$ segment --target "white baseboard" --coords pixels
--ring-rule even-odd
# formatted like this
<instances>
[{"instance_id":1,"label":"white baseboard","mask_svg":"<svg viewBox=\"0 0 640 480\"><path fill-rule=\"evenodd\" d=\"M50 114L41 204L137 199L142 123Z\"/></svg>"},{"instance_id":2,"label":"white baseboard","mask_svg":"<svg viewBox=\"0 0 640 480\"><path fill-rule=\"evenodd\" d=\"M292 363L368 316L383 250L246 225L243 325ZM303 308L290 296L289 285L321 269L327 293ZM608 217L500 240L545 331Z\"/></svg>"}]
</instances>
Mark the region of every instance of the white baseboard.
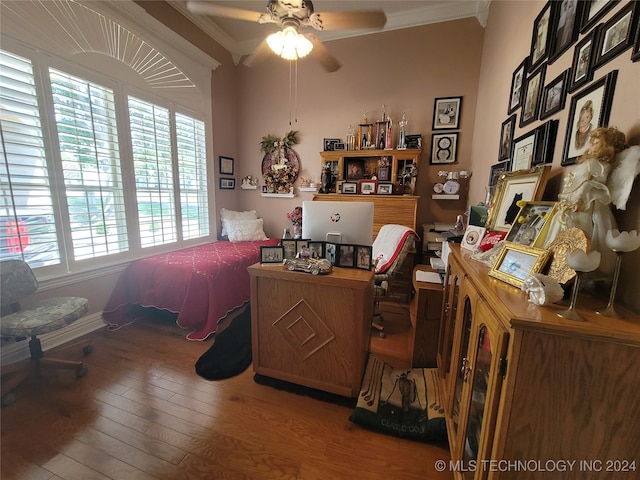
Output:
<instances>
[{"instance_id":1,"label":"white baseboard","mask_svg":"<svg viewBox=\"0 0 640 480\"><path fill-rule=\"evenodd\" d=\"M106 325L102 318L102 312L98 312L84 317L61 329L38 337L41 341L43 350L46 351L64 344L75 339L102 328L106 328ZM0 356L0 363L4 365L28 359L30 354L27 340L16 342L3 347Z\"/></svg>"}]
</instances>

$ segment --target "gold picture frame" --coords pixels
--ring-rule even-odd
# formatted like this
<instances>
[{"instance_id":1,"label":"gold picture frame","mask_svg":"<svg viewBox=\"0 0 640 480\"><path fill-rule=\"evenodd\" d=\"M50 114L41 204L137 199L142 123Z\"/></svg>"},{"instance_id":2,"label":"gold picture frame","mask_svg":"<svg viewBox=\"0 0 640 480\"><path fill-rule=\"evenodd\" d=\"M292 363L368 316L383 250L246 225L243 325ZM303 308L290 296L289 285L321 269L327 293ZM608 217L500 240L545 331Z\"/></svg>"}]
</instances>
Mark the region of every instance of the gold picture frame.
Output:
<instances>
[{"instance_id":1,"label":"gold picture frame","mask_svg":"<svg viewBox=\"0 0 640 480\"><path fill-rule=\"evenodd\" d=\"M509 242L505 242L494 264L489 273L489 275L516 287L521 288L524 281L529 275L536 273L540 273L547 263L550 257L550 252L543 249L521 245Z\"/></svg>"},{"instance_id":2,"label":"gold picture frame","mask_svg":"<svg viewBox=\"0 0 640 480\"><path fill-rule=\"evenodd\" d=\"M527 202L521 207L517 217L504 240L510 242L532 247L542 248L545 243L550 222L557 211L557 202L547 201L543 202Z\"/></svg>"},{"instance_id":3,"label":"gold picture frame","mask_svg":"<svg viewBox=\"0 0 640 480\"><path fill-rule=\"evenodd\" d=\"M490 206L486 227L488 231L508 232L517 218L520 208L517 202L528 202L541 200L550 170L550 165L541 165L530 169L511 172L504 172L500 174Z\"/></svg>"}]
</instances>

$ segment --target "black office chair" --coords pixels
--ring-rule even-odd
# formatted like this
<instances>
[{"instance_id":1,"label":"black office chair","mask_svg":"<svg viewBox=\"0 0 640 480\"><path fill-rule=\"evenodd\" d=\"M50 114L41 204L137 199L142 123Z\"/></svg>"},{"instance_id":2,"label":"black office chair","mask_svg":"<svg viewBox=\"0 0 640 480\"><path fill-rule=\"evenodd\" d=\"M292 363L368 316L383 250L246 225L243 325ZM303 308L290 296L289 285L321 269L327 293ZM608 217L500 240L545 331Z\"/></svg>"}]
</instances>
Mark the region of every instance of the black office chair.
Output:
<instances>
[{"instance_id":1,"label":"black office chair","mask_svg":"<svg viewBox=\"0 0 640 480\"><path fill-rule=\"evenodd\" d=\"M401 225L389 224L381 227L372 247L375 266L374 289L374 311L372 325L380 337L386 338L383 323L383 316L380 309L380 298L388 295L393 277L402 266L409 252L414 248L417 235L413 229Z\"/></svg>"},{"instance_id":2,"label":"black office chair","mask_svg":"<svg viewBox=\"0 0 640 480\"><path fill-rule=\"evenodd\" d=\"M77 377L86 376L87 370L81 361L73 361L56 358L44 357L39 335L61 329L82 317L88 310L88 300L80 297L58 297L45 299L36 303L25 309L20 308L20 300L38 290L38 283L36 278L28 264L22 260L11 259L0 261L0 285L1 297L0 336L5 337L12 337L21 342L29 337L30 368L24 368L23 362L2 366L2 406L7 406L15 402L15 395L11 392L33 372L39 374L42 367L73 369ZM88 338L68 344L57 352L81 346L84 354L91 353L92 347Z\"/></svg>"}]
</instances>

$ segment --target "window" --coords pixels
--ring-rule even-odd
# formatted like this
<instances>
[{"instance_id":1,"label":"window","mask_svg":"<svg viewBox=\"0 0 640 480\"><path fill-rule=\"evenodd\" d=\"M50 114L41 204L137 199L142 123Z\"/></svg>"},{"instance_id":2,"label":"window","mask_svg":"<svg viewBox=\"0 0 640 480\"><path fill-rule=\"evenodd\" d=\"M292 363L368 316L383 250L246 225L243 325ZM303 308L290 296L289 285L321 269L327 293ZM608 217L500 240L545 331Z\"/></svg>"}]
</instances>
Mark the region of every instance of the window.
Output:
<instances>
[{"instance_id":1,"label":"window","mask_svg":"<svg viewBox=\"0 0 640 480\"><path fill-rule=\"evenodd\" d=\"M31 60L0 50L0 133L1 137L0 192L0 257L23 257L33 268L61 263L50 184L33 69Z\"/></svg>"},{"instance_id":2,"label":"window","mask_svg":"<svg viewBox=\"0 0 640 480\"><path fill-rule=\"evenodd\" d=\"M111 90L50 68L50 79L66 197L74 259L78 260L127 251L128 246L123 187L120 165L114 94Z\"/></svg>"},{"instance_id":3,"label":"window","mask_svg":"<svg viewBox=\"0 0 640 480\"><path fill-rule=\"evenodd\" d=\"M126 254L135 256L145 248L179 243L209 236L209 201L207 189L206 125L202 120L178 111L180 107L168 101L145 101L133 96L126 96L128 85L105 79L108 87L47 65L34 51L31 59L0 50L0 146L1 150L0 179L0 255L22 257L34 268L53 266L72 271L76 262ZM131 152L131 159L124 160L122 152ZM119 124L129 125L129 131L119 130ZM36 80L41 78L47 84L39 87Z\"/></svg>"}]
</instances>

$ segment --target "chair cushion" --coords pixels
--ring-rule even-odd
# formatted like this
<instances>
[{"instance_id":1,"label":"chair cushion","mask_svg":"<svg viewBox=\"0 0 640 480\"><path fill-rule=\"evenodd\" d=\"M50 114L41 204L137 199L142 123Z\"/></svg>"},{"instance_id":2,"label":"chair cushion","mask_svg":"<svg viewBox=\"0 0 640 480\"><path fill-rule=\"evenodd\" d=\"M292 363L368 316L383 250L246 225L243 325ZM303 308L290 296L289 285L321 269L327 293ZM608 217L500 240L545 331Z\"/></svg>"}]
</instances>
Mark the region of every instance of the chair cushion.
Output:
<instances>
[{"instance_id":1,"label":"chair cushion","mask_svg":"<svg viewBox=\"0 0 640 480\"><path fill-rule=\"evenodd\" d=\"M60 329L72 323L84 315L88 309L88 300L80 297L57 297L43 300L28 308L0 318L0 335L10 337L26 337L39 335Z\"/></svg>"},{"instance_id":2,"label":"chair cushion","mask_svg":"<svg viewBox=\"0 0 640 480\"><path fill-rule=\"evenodd\" d=\"M416 233L413 229L402 225L389 224L382 226L373 244L373 259L377 261L375 272L380 273L386 272L392 265L402 250L407 240L412 242L418 237Z\"/></svg>"}]
</instances>

